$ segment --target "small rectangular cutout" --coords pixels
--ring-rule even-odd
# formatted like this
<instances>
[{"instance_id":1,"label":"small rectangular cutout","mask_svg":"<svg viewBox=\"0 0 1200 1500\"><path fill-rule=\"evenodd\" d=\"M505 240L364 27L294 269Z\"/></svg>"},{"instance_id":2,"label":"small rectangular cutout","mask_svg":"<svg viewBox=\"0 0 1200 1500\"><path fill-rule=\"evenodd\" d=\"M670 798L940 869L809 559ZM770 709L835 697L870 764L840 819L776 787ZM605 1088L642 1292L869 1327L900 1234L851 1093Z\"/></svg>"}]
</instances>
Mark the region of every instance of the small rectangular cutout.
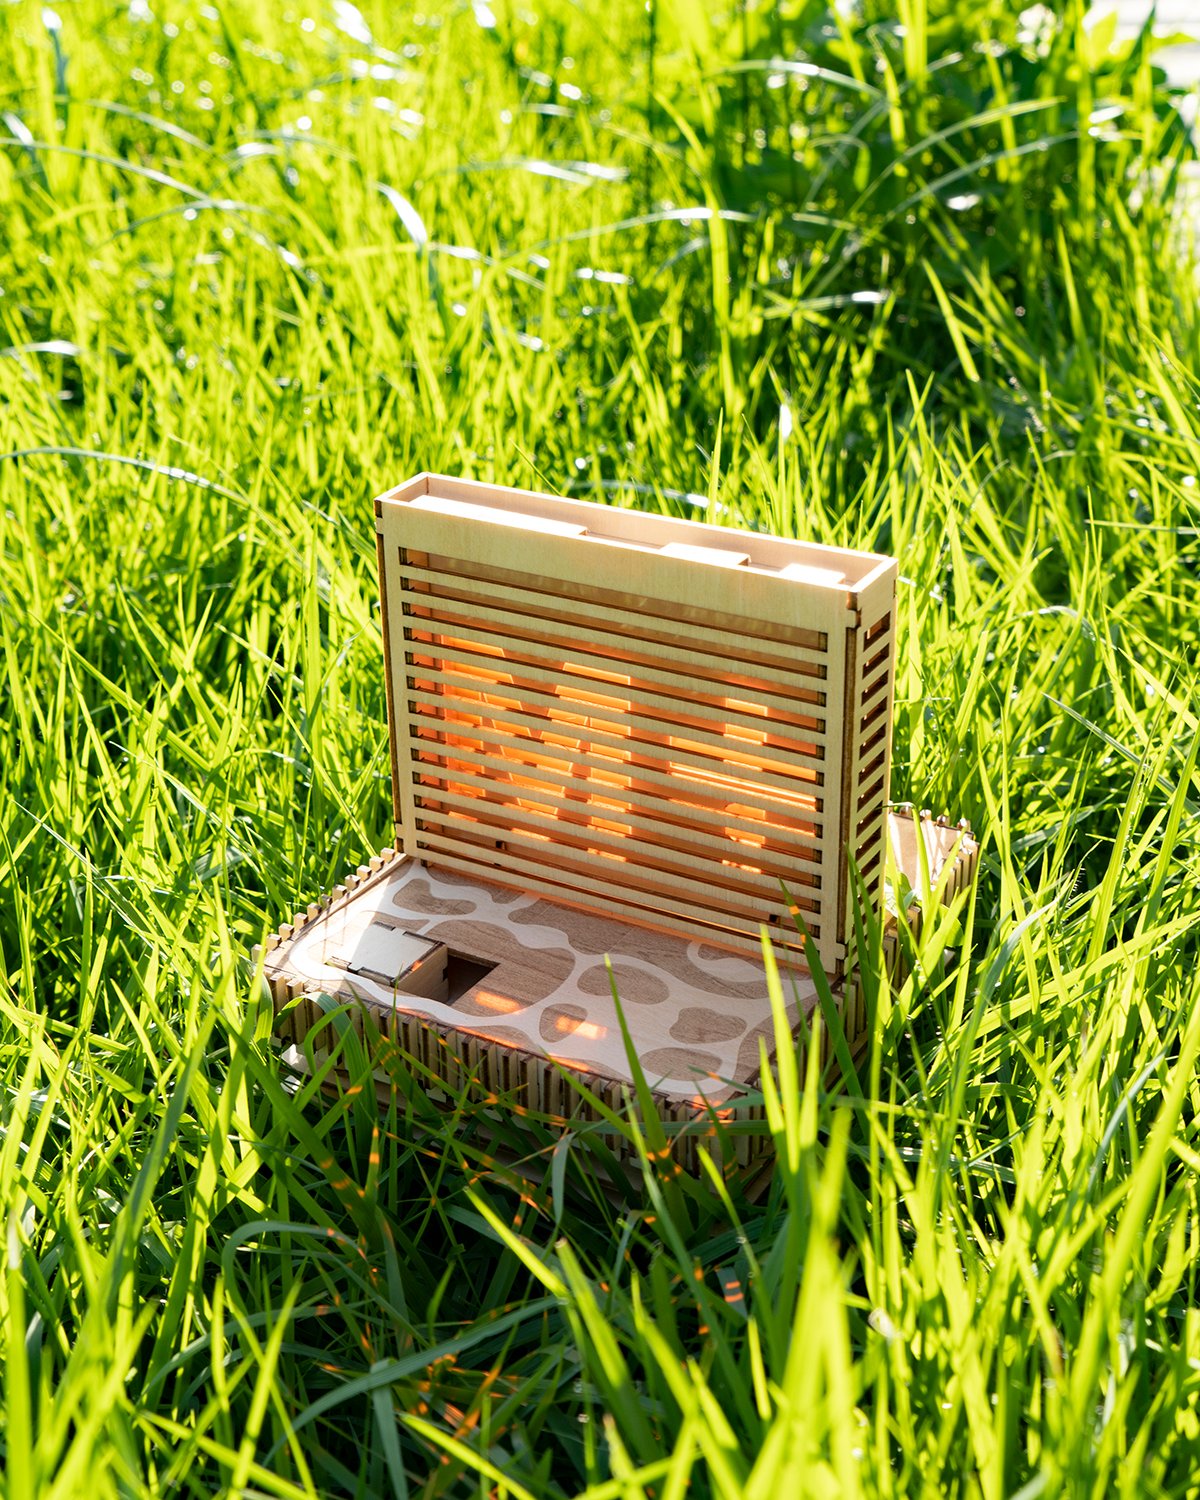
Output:
<instances>
[{"instance_id":1,"label":"small rectangular cutout","mask_svg":"<svg viewBox=\"0 0 1200 1500\"><path fill-rule=\"evenodd\" d=\"M452 950L447 953L446 978L446 1004L454 1006L464 998L470 990L481 984L497 967L497 963ZM495 1007L499 1012L504 1007Z\"/></svg>"},{"instance_id":2,"label":"small rectangular cutout","mask_svg":"<svg viewBox=\"0 0 1200 1500\"><path fill-rule=\"evenodd\" d=\"M882 795L884 784L882 776L876 783L865 791L858 797L857 805L860 810L865 807L875 798Z\"/></svg>"},{"instance_id":3,"label":"small rectangular cutout","mask_svg":"<svg viewBox=\"0 0 1200 1500\"><path fill-rule=\"evenodd\" d=\"M804 564L794 563L787 565L780 570L780 576L798 582L816 584L822 586L841 586L845 584L845 575L841 571Z\"/></svg>"},{"instance_id":4,"label":"small rectangular cutout","mask_svg":"<svg viewBox=\"0 0 1200 1500\"><path fill-rule=\"evenodd\" d=\"M684 543L671 543L661 549L660 555L694 562L730 567L739 567L747 565L750 559L747 553L721 548L691 545Z\"/></svg>"},{"instance_id":5,"label":"small rectangular cutout","mask_svg":"<svg viewBox=\"0 0 1200 1500\"><path fill-rule=\"evenodd\" d=\"M878 702L867 712L862 717L860 723L860 732L864 733L870 726L883 717L888 707L888 701L886 696Z\"/></svg>"}]
</instances>

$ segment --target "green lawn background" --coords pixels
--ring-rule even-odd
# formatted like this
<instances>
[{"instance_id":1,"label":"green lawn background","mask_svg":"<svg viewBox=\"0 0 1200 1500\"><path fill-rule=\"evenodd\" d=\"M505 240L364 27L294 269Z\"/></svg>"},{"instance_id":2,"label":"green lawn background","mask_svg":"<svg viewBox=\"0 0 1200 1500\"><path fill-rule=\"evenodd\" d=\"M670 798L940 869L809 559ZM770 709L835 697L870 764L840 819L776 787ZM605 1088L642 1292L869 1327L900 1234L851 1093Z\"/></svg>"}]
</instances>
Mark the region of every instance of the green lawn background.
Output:
<instances>
[{"instance_id":1,"label":"green lawn background","mask_svg":"<svg viewBox=\"0 0 1200 1500\"><path fill-rule=\"evenodd\" d=\"M405 6L22 2L0 6L0 778L0 1172L4 1486L9 1495L650 1496L1197 1494L1200 1447L1197 716L1200 368L1190 235L1172 216L1178 168L1190 149L1145 37L1118 48L1107 25L994 3L769 7L486 0L422 13ZM606 1139L515 1120L501 1144L526 1157L531 1182L496 1161L469 1078L446 1120L400 1060L390 1104L377 1106L352 1036L343 1059L360 1086L337 1100L288 1083L246 955L264 933L379 847L391 830L370 497L424 467L894 552L902 565L894 795L972 818L984 841L974 904L928 927L901 992L872 991L872 1042L857 1075L780 1077L772 1187L757 1204L715 1171L680 1181L658 1157L654 1123L622 1125L645 1168L626 1194L600 1191Z\"/></svg>"}]
</instances>

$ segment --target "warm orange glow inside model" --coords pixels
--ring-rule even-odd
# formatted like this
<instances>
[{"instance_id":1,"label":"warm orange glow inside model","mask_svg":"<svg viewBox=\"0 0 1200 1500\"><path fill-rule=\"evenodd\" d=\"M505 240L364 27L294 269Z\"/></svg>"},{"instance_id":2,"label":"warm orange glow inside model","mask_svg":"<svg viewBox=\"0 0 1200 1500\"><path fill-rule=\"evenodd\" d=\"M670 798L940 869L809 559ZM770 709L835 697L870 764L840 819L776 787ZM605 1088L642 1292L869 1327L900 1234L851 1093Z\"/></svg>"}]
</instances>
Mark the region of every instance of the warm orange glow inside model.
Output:
<instances>
[{"instance_id":1,"label":"warm orange glow inside model","mask_svg":"<svg viewBox=\"0 0 1200 1500\"><path fill-rule=\"evenodd\" d=\"M476 989L473 994L472 999L477 1003L485 1008L498 1013L513 1013L521 1009L520 1004L512 998L481 989Z\"/></svg>"}]
</instances>

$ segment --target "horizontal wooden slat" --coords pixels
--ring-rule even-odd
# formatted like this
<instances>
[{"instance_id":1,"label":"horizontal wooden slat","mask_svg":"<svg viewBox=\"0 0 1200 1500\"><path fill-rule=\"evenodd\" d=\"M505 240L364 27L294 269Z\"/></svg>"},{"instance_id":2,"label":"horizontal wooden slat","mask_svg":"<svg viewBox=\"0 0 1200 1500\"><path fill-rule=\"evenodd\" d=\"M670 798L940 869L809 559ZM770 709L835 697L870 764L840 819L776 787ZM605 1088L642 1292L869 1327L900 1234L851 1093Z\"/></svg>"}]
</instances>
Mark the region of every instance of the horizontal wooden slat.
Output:
<instances>
[{"instance_id":1,"label":"horizontal wooden slat","mask_svg":"<svg viewBox=\"0 0 1200 1500\"><path fill-rule=\"evenodd\" d=\"M628 833L596 826L569 805L551 810L543 804L528 806L495 794L481 795L451 779L445 787L430 787L417 783L417 816L419 824L437 811L456 810L502 831L508 826L535 831L557 843L586 851L596 846L640 865L679 875L680 879L708 881L755 896L765 882L775 894L781 881L806 888L819 886L819 874L791 863L780 863L758 850L726 840L723 845L687 841L661 832L648 834L635 823L624 823L610 815L604 821L628 828Z\"/></svg>"},{"instance_id":2,"label":"horizontal wooden slat","mask_svg":"<svg viewBox=\"0 0 1200 1500\"><path fill-rule=\"evenodd\" d=\"M520 706L528 714L558 725L576 725L590 734L596 732L616 740L700 754L711 750L711 758L732 765L761 765L765 770L792 776L811 785L824 784L825 755L793 746L774 744L759 745L749 740L724 736L710 729L676 724L639 711L638 704L624 710L520 683L506 683L456 671L457 663L442 656L443 669L430 668L419 658L409 667L409 697L416 702L432 696L449 708L457 704L476 705L461 710L489 716L488 710L500 706L505 713ZM431 695L425 684L436 684L448 691ZM482 694L483 702L465 695Z\"/></svg>"},{"instance_id":3,"label":"horizontal wooden slat","mask_svg":"<svg viewBox=\"0 0 1200 1500\"><path fill-rule=\"evenodd\" d=\"M528 803L547 808L546 817L583 826L614 822L627 827L638 837L659 839L665 848L705 849L719 859L743 854L755 862L758 854L782 875L795 868L795 860L812 861L817 856L815 835L798 832L787 837L786 830L760 822L738 830L730 818L707 826L680 815L675 805L651 801L647 807L608 795L589 795L576 784L571 796L556 786L532 785L523 776L518 783L461 764L457 757L450 757L450 765L429 766L429 774L416 777L416 796L440 796L449 787L459 787L461 795L472 802L487 801L506 807L524 807ZM803 883L819 885L816 875L808 873Z\"/></svg>"},{"instance_id":4,"label":"horizontal wooden slat","mask_svg":"<svg viewBox=\"0 0 1200 1500\"><path fill-rule=\"evenodd\" d=\"M649 663L681 662L696 666L710 674L757 677L799 689L825 678L827 646L804 648L779 641L780 649L771 650L772 640L755 635L749 622L743 623L742 633L709 631L707 625L688 635L668 631L653 623L663 618L678 621L678 615L647 615L626 604L606 608L590 598L581 601L579 594L550 594L489 579L418 565L411 560L399 564L402 603L415 608L432 600L464 604L483 610L501 607L515 633L517 617L529 620L531 628L564 627L582 643L602 645L606 655L627 651L633 659L644 659ZM446 569L452 565L445 559L438 559ZM746 673L747 664L756 670Z\"/></svg>"},{"instance_id":5,"label":"horizontal wooden slat","mask_svg":"<svg viewBox=\"0 0 1200 1500\"><path fill-rule=\"evenodd\" d=\"M877 798L882 799L884 781L882 777L872 786L858 796L856 805L860 812L866 809L873 799Z\"/></svg>"},{"instance_id":6,"label":"horizontal wooden slat","mask_svg":"<svg viewBox=\"0 0 1200 1500\"><path fill-rule=\"evenodd\" d=\"M483 867L515 857L530 861L547 870L569 871L611 896L615 892L653 898L653 904L708 915L722 922L735 919L752 926L778 917L790 909L777 880L752 891L717 880L715 874L707 885L707 899L698 902L696 886L704 881L685 879L672 869L659 872L653 867L625 860L608 860L601 854L566 841L542 842L518 824L505 831L499 841L489 836L488 826L432 813L419 818L418 843L457 849L464 857L476 850ZM785 884L793 906L811 920L820 913L820 902L805 888Z\"/></svg>"},{"instance_id":7,"label":"horizontal wooden slat","mask_svg":"<svg viewBox=\"0 0 1200 1500\"><path fill-rule=\"evenodd\" d=\"M563 746L546 737L514 734L507 723L521 715L489 715L487 724L477 716L445 717L420 716L420 726L439 736L449 736L449 740L435 739L430 742L451 744L460 737L501 749L512 748L531 750L558 757L571 764L609 772L636 771L638 779L686 794L698 787L704 795L721 795L732 801L753 803L766 802L800 812L817 814L823 810L823 799L817 790L810 791L804 783L737 775L673 752L660 757L651 757L622 746L620 753L606 755L592 743L594 736L572 736L562 726L558 737L573 742ZM586 750L579 742L586 739L591 747ZM418 735L417 744L425 743ZM541 721L533 721L542 729Z\"/></svg>"},{"instance_id":8,"label":"horizontal wooden slat","mask_svg":"<svg viewBox=\"0 0 1200 1500\"><path fill-rule=\"evenodd\" d=\"M579 774L568 761L553 762L533 749L521 756L514 750L489 755L483 748L469 750L458 735L454 746L446 746L436 739L417 738L418 755L413 772L418 776L427 765L432 773L449 762L459 771L463 761L475 768L483 781L503 783L505 777L542 782L565 800L578 803L593 796L620 801L637 813L670 826L772 835L796 843L797 857L818 857L804 851L818 840L822 826L821 818L791 815L779 808L752 808L701 794L697 788L685 791L676 778L663 776L654 784L612 770ZM618 779L619 787L600 777ZM730 809L743 806L741 814Z\"/></svg>"},{"instance_id":9,"label":"horizontal wooden slat","mask_svg":"<svg viewBox=\"0 0 1200 1500\"><path fill-rule=\"evenodd\" d=\"M498 629L476 629L459 617L440 609L406 617L405 634L414 655L454 655L537 680L561 683L566 690L575 685L594 692L607 688L618 696L636 695L638 702L660 714L677 714L720 724L759 730L797 729L809 744L824 745L824 719L800 703L784 709L773 697L768 701L747 696L750 691L724 685L723 695L699 693L696 675L688 673L686 687L658 673L653 681L632 665L598 654L581 659L581 653L565 640L548 644L499 633Z\"/></svg>"},{"instance_id":10,"label":"horizontal wooden slat","mask_svg":"<svg viewBox=\"0 0 1200 1500\"><path fill-rule=\"evenodd\" d=\"M768 924L773 945L802 955L803 945L790 910L765 911L758 922L732 917L723 921L698 909L672 903L648 903L622 887L594 879L590 874L496 850L494 859L485 860L466 853L452 840L425 834L417 841L419 850L435 849L437 865L470 874L486 874L490 879L516 886L519 890L537 892L587 908L580 893L604 898L604 908L646 925L688 934L696 939L756 954L761 952L760 927ZM809 931L819 938L819 925L806 919Z\"/></svg>"},{"instance_id":11,"label":"horizontal wooden slat","mask_svg":"<svg viewBox=\"0 0 1200 1500\"><path fill-rule=\"evenodd\" d=\"M473 860L476 873L498 879L496 872L518 867L535 870L541 879L556 882L562 880L609 903L615 901L644 908L649 913L687 913L696 922L747 935L765 925L773 933L782 923L792 928L799 914L813 932L819 920L806 893L789 891L790 902L777 892L774 902L749 901L738 893L720 891L721 900L700 908L674 885L655 881L651 874L624 866L610 879L604 860L575 858L574 851L551 850L548 858L545 845L533 846L514 836L500 848L457 827L451 836L432 826L419 834L421 849L438 848L465 860Z\"/></svg>"}]
</instances>

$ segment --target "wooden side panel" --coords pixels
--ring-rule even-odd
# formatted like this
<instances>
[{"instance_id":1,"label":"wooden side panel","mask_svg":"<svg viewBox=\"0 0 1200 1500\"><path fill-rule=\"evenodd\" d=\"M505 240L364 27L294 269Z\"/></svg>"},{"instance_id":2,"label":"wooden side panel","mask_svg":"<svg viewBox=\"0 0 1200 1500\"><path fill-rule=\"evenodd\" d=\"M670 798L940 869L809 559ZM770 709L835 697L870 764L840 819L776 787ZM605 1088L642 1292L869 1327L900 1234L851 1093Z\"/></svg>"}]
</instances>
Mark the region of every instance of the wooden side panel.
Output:
<instances>
[{"instance_id":1,"label":"wooden side panel","mask_svg":"<svg viewBox=\"0 0 1200 1500\"><path fill-rule=\"evenodd\" d=\"M579 1121L602 1125L605 1117L572 1086L562 1070L542 1057L458 1031L445 1030L398 1011L384 1017L371 1016L381 1033L376 1078L381 1091L386 1089L390 1047L395 1047L427 1069L431 1079L442 1079L457 1093L470 1078L478 1095L494 1096L498 1107L522 1109L559 1130ZM733 1157L722 1162L718 1129L704 1106L654 1094L654 1108L669 1134L671 1156L688 1172L700 1171L699 1151L702 1147L723 1166L748 1168L769 1152L770 1137L765 1128L765 1108L760 1099L737 1097L712 1109L717 1121L731 1125L753 1121L761 1126L756 1133L738 1133L728 1138ZM280 1013L275 1034L318 1065L326 1059L330 1035L317 1030L315 1044L308 1034L323 1021L323 1011L310 999L292 994L282 985L276 1000ZM623 1116L633 1099L630 1085L591 1075L582 1081L608 1112ZM619 1160L636 1160L626 1139L615 1130L606 1135L606 1143ZM362 1028L362 1012L352 1008L360 1035ZM435 1100L441 1098L435 1082L429 1091Z\"/></svg>"},{"instance_id":2,"label":"wooden side panel","mask_svg":"<svg viewBox=\"0 0 1200 1500\"><path fill-rule=\"evenodd\" d=\"M884 599L875 593L847 645L851 664L847 675L848 691L845 710L845 745L843 805L843 848L852 854L871 905L882 913L887 833L887 808L890 786L892 703L895 672L895 602L893 588ZM840 924L847 953L847 968L853 968L854 927L853 896L847 867L841 886Z\"/></svg>"}]
</instances>

